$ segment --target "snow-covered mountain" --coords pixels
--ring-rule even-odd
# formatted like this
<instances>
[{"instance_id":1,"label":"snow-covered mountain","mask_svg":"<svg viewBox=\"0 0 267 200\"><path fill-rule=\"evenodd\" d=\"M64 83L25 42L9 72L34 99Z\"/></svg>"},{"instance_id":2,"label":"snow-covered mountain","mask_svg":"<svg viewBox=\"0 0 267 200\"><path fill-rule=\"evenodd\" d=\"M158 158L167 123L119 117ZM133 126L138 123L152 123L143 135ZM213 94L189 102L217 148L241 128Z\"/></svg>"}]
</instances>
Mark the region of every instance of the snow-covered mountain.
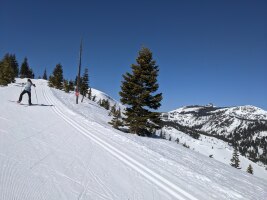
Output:
<instances>
[{"instance_id":1,"label":"snow-covered mountain","mask_svg":"<svg viewBox=\"0 0 267 200\"><path fill-rule=\"evenodd\" d=\"M267 147L267 112L254 106L221 107L215 107L212 105L202 106L197 105L193 106L186 106L170 112L161 114L165 125L170 126L190 135L196 139L200 134L208 136L212 136L223 140L231 144L236 144L240 153L255 162L263 163L267 165L267 155L266 151Z\"/></svg>"},{"instance_id":2,"label":"snow-covered mountain","mask_svg":"<svg viewBox=\"0 0 267 200\"><path fill-rule=\"evenodd\" d=\"M170 200L177 199L182 200L245 199L253 199L264 200L267 195L267 185L266 180L236 169L170 141L154 138L142 137L124 133L114 129L107 123L110 119L108 111L101 107L97 103L85 98L83 103L75 104L75 94L61 91L49 88L45 80L32 80L38 86L32 90L32 98L33 106L27 106L27 96L24 96L21 106L15 102L22 89L19 84L11 84L7 87L0 87L0 199L7 200L15 199L30 200L98 200L102 199L111 200ZM17 79L17 83L25 81ZM263 171L262 176L266 176Z\"/></svg>"}]
</instances>

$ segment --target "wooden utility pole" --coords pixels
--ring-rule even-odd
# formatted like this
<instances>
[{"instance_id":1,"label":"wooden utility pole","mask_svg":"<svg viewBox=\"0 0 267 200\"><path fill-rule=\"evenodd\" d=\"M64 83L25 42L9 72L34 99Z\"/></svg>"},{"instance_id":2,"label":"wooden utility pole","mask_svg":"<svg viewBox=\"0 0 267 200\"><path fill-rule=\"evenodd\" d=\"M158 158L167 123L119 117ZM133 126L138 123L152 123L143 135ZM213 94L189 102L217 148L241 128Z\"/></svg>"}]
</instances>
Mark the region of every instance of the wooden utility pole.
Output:
<instances>
[{"instance_id":1,"label":"wooden utility pole","mask_svg":"<svg viewBox=\"0 0 267 200\"><path fill-rule=\"evenodd\" d=\"M82 49L82 41L81 39L80 50L79 61L78 72L77 81L76 85L77 83L76 88L76 104L78 104L78 101L80 89L80 78L81 64Z\"/></svg>"}]
</instances>

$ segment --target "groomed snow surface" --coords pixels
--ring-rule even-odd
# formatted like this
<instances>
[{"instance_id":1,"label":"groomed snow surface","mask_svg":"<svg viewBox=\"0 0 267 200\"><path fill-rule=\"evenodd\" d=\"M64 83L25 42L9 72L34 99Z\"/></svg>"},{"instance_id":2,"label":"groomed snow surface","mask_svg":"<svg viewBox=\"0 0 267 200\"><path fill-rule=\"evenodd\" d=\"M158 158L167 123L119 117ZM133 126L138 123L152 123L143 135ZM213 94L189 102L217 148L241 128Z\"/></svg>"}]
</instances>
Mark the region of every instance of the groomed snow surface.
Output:
<instances>
[{"instance_id":1,"label":"groomed snow surface","mask_svg":"<svg viewBox=\"0 0 267 200\"><path fill-rule=\"evenodd\" d=\"M12 102L17 100L21 90L20 83L27 81L18 79L16 83L0 89L0 200L37 200L41 199L52 200L108 200L112 199L125 200L166 200L179 199L183 200L210 199L267 199L267 181L234 168L167 140L140 137L115 130L106 122L110 120L108 112L93 102L86 99L83 103L76 105L74 95L51 89L47 86L47 82L42 80L32 80L36 85L37 101L34 88L32 91L32 101L37 105L27 106L27 95L23 97L22 105Z\"/></svg>"}]
</instances>

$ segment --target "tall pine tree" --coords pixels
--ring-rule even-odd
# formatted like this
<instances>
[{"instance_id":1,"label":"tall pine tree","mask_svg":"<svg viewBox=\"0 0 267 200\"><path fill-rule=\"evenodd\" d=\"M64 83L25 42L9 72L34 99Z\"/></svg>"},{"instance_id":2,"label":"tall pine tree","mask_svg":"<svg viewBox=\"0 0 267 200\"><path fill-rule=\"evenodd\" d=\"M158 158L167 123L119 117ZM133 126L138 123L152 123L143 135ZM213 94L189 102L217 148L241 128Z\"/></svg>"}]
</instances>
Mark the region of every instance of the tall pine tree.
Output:
<instances>
[{"instance_id":1,"label":"tall pine tree","mask_svg":"<svg viewBox=\"0 0 267 200\"><path fill-rule=\"evenodd\" d=\"M69 85L69 81L68 80L64 80L63 83L63 88L66 93L69 93L70 89Z\"/></svg>"},{"instance_id":2,"label":"tall pine tree","mask_svg":"<svg viewBox=\"0 0 267 200\"><path fill-rule=\"evenodd\" d=\"M0 85L6 85L12 82L15 82L15 77L19 76L18 75L18 64L16 58L14 54L6 54L0 63Z\"/></svg>"},{"instance_id":3,"label":"tall pine tree","mask_svg":"<svg viewBox=\"0 0 267 200\"><path fill-rule=\"evenodd\" d=\"M234 150L231 160L231 161L230 165L238 169L241 169L241 167L239 167L240 159L239 161L239 156L238 151L236 146L234 149Z\"/></svg>"},{"instance_id":4,"label":"tall pine tree","mask_svg":"<svg viewBox=\"0 0 267 200\"><path fill-rule=\"evenodd\" d=\"M47 80L47 76L46 67L44 71L43 78L45 80Z\"/></svg>"},{"instance_id":5,"label":"tall pine tree","mask_svg":"<svg viewBox=\"0 0 267 200\"><path fill-rule=\"evenodd\" d=\"M29 67L28 76L26 77L34 79L35 76L31 67L30 69Z\"/></svg>"},{"instance_id":6,"label":"tall pine tree","mask_svg":"<svg viewBox=\"0 0 267 200\"><path fill-rule=\"evenodd\" d=\"M7 59L7 61L9 65L10 68L11 66L13 73L12 75L15 79L15 77L18 77L19 70L18 63L16 59L16 58L15 54L6 54L4 58L6 61Z\"/></svg>"},{"instance_id":7,"label":"tall pine tree","mask_svg":"<svg viewBox=\"0 0 267 200\"><path fill-rule=\"evenodd\" d=\"M30 71L30 66L29 68L27 57L25 57L22 64L21 63L20 74L20 78L30 78L32 77L29 77Z\"/></svg>"},{"instance_id":8,"label":"tall pine tree","mask_svg":"<svg viewBox=\"0 0 267 200\"><path fill-rule=\"evenodd\" d=\"M89 68L85 68L84 73L81 79L82 80L80 86L80 92L83 97L82 98L81 102L83 102L84 97L85 97L88 92L89 84L88 69Z\"/></svg>"},{"instance_id":9,"label":"tall pine tree","mask_svg":"<svg viewBox=\"0 0 267 200\"><path fill-rule=\"evenodd\" d=\"M74 91L74 83L71 79L69 82L69 89L70 91Z\"/></svg>"},{"instance_id":10,"label":"tall pine tree","mask_svg":"<svg viewBox=\"0 0 267 200\"><path fill-rule=\"evenodd\" d=\"M112 111L110 112L113 112L113 118L111 122L107 122L113 126L113 128L118 129L119 129L119 127L123 126L123 122L121 120L121 113L120 109L116 110L116 106L115 109ZM112 108L114 108L113 106Z\"/></svg>"},{"instance_id":11,"label":"tall pine tree","mask_svg":"<svg viewBox=\"0 0 267 200\"><path fill-rule=\"evenodd\" d=\"M63 69L61 64L57 64L54 70L53 71L52 75L49 78L49 86L55 87L57 89L63 89Z\"/></svg>"},{"instance_id":12,"label":"tall pine tree","mask_svg":"<svg viewBox=\"0 0 267 200\"><path fill-rule=\"evenodd\" d=\"M121 97L121 102L127 106L125 114L126 117L123 120L125 124L129 127L130 132L135 134L142 135L151 135L154 130L159 128L160 119L158 114L160 113L152 112L153 109L158 109L161 105L162 93L155 94L159 86L157 82L157 78L159 70L158 67L152 57L152 52L147 48L142 48L139 52L138 58L136 59L137 63L132 65L132 73L127 73L123 76L124 80L122 82L120 95Z\"/></svg>"},{"instance_id":13,"label":"tall pine tree","mask_svg":"<svg viewBox=\"0 0 267 200\"><path fill-rule=\"evenodd\" d=\"M88 99L92 100L92 91L91 86L88 91Z\"/></svg>"},{"instance_id":14,"label":"tall pine tree","mask_svg":"<svg viewBox=\"0 0 267 200\"><path fill-rule=\"evenodd\" d=\"M10 61L10 65L13 70L14 74L14 77L18 77L19 73L19 66L17 61L16 58L15 54L10 54L9 59L10 59L9 63Z\"/></svg>"}]
</instances>

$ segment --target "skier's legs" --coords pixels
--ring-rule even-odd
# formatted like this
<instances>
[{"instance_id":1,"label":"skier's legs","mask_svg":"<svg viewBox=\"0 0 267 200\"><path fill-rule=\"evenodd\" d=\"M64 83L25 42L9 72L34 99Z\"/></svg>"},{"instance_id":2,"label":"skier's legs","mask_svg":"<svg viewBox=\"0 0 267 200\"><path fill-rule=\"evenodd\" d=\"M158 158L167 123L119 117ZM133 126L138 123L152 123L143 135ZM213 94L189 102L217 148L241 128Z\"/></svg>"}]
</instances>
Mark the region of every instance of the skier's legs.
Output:
<instances>
[{"instance_id":1,"label":"skier's legs","mask_svg":"<svg viewBox=\"0 0 267 200\"><path fill-rule=\"evenodd\" d=\"M21 94L20 93L19 102L21 102L24 94L28 92L24 90L23 90Z\"/></svg>"},{"instance_id":2,"label":"skier's legs","mask_svg":"<svg viewBox=\"0 0 267 200\"><path fill-rule=\"evenodd\" d=\"M28 92L27 90L28 97L29 97L28 101L29 105L33 104L31 102L31 92Z\"/></svg>"}]
</instances>

